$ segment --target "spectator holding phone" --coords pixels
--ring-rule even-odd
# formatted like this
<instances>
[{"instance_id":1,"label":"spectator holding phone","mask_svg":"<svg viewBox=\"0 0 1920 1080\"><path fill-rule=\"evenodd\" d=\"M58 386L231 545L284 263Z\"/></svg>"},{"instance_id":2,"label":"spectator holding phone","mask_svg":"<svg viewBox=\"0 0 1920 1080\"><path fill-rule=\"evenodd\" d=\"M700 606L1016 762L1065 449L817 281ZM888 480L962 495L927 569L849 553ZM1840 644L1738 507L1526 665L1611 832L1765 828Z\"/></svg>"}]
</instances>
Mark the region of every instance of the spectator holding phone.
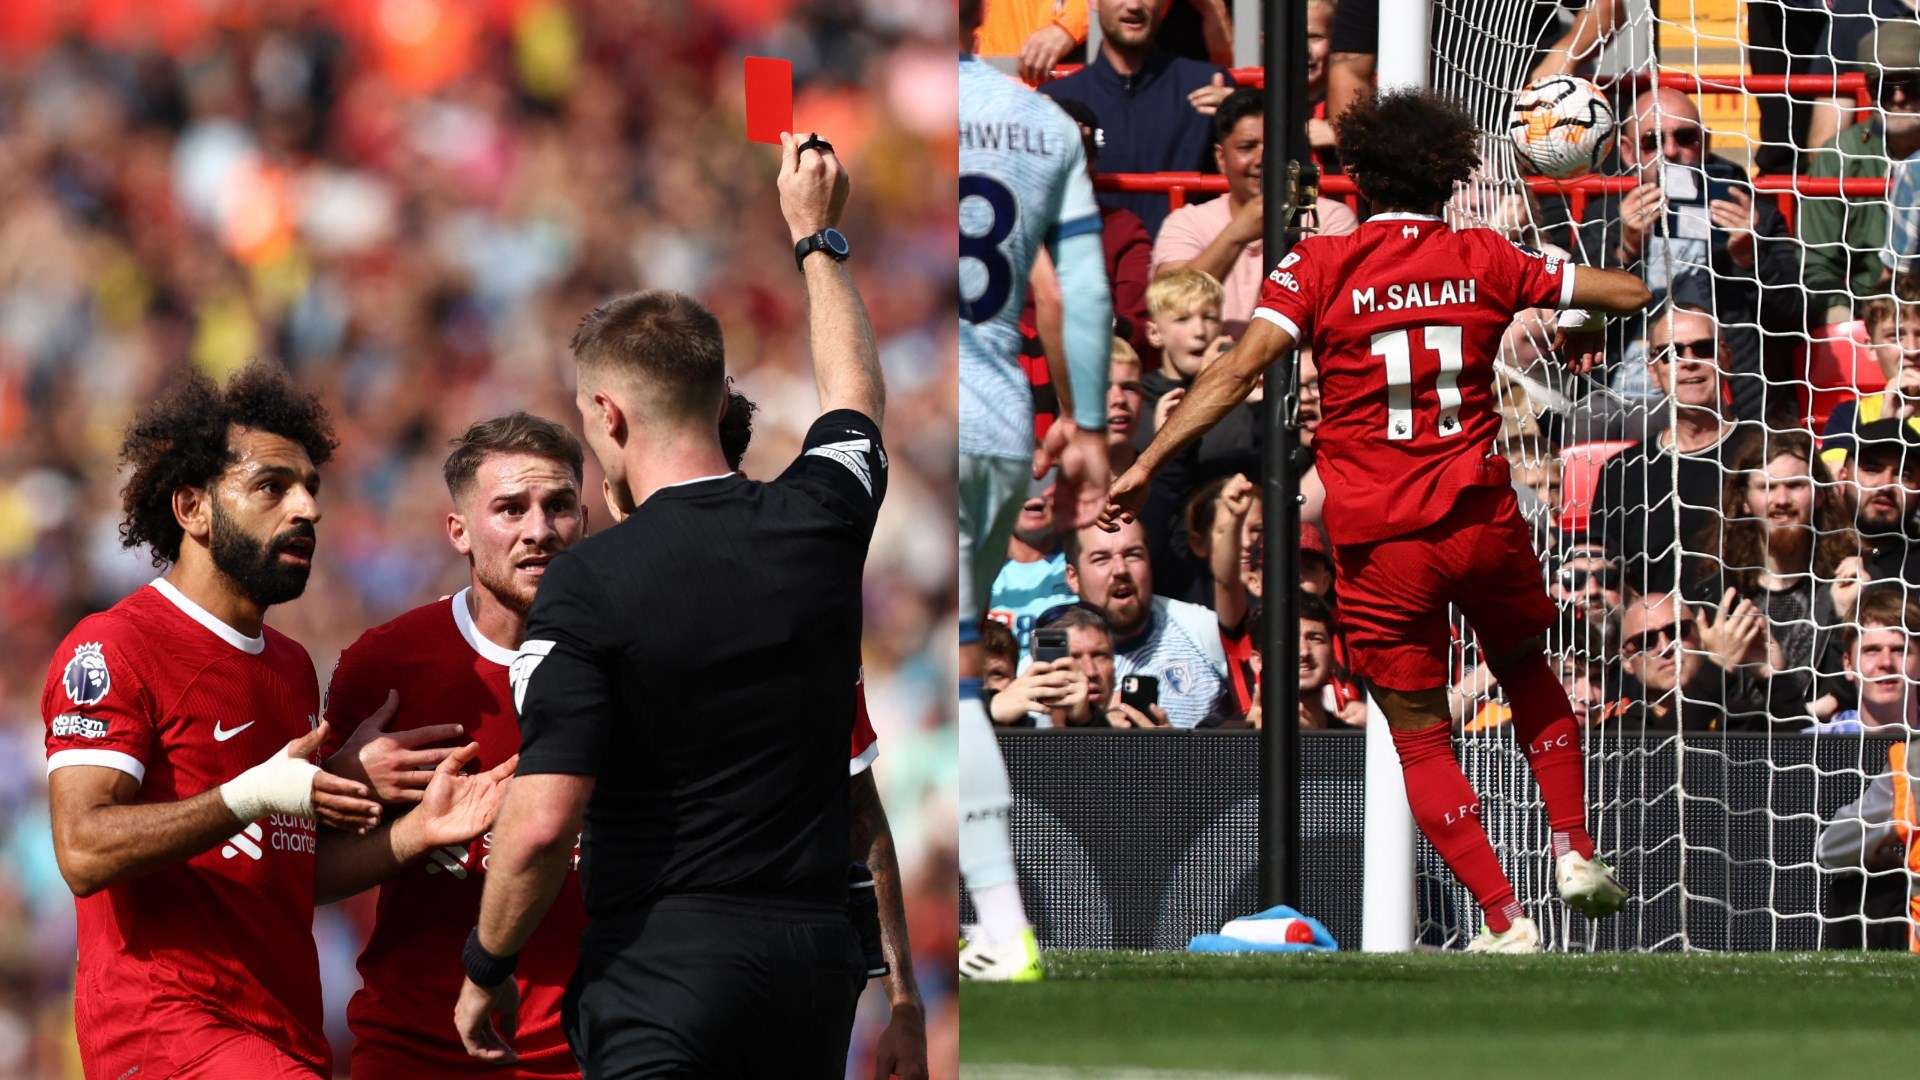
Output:
<instances>
[{"instance_id":1,"label":"spectator holding phone","mask_svg":"<svg viewBox=\"0 0 1920 1080\"><path fill-rule=\"evenodd\" d=\"M1104 618L1099 612L1084 604L1076 603L1043 615L1044 629L1064 634L1065 656L1053 663L1069 665L1085 690L1076 697L1071 695L1055 703L1051 711L1053 727L1097 726L1110 721L1110 715L1118 701L1112 636ZM1164 727L1165 717L1160 715L1159 724Z\"/></svg>"},{"instance_id":2,"label":"spectator holding phone","mask_svg":"<svg viewBox=\"0 0 1920 1080\"><path fill-rule=\"evenodd\" d=\"M1129 705L1120 710L1122 720L1139 725L1134 715L1187 730L1211 719L1239 715L1228 688L1227 664L1216 614L1207 607L1153 595L1153 575L1143 526L1135 519L1108 533L1095 523L1067 535L1068 581L1082 601L1101 612L1112 632L1116 675L1124 686L1127 675L1149 675L1157 681L1155 699L1147 710Z\"/></svg>"},{"instance_id":3,"label":"spectator holding phone","mask_svg":"<svg viewBox=\"0 0 1920 1080\"><path fill-rule=\"evenodd\" d=\"M1637 177L1639 184L1625 194L1589 201L1579 241L1590 262L1637 271L1658 300L1666 296L1713 311L1722 327L1735 415L1757 419L1766 407L1764 382L1754 377L1765 368L1778 381L1788 378L1791 344L1762 355L1763 337L1753 324L1764 319L1769 328L1799 330L1805 327L1798 252L1772 199L1756 199L1742 167L1710 151L1710 140L1694 100L1676 90L1664 88L1641 93L1619 134L1615 158L1617 173ZM1622 337L1614 340L1610 354L1619 355L1627 341L1644 335L1644 322L1622 319ZM1781 393L1775 407L1784 407L1792 396ZM1623 389L1623 373L1615 373L1614 385Z\"/></svg>"},{"instance_id":4,"label":"spectator holding phone","mask_svg":"<svg viewBox=\"0 0 1920 1080\"><path fill-rule=\"evenodd\" d=\"M1009 543L1008 557L995 578L990 591L988 618L1009 627L1016 642L1016 660L1027 658L1031 649L1030 636L1040 615L1056 606L1076 599L1066 583L1060 532L1056 525L1053 473L1044 477L1030 482L1029 495L1016 517Z\"/></svg>"}]
</instances>

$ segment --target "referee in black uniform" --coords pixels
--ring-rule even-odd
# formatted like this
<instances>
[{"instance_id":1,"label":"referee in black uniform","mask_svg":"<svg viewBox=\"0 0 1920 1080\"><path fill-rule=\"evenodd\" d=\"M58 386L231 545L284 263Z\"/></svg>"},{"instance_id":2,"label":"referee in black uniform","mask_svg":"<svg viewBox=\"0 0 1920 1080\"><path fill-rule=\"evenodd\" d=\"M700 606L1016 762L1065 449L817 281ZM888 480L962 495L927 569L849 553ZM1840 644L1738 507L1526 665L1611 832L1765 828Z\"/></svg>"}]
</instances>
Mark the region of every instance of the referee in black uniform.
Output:
<instances>
[{"instance_id":1,"label":"referee in black uniform","mask_svg":"<svg viewBox=\"0 0 1920 1080\"><path fill-rule=\"evenodd\" d=\"M521 763L494 829L479 924L465 949L468 976L454 1018L473 1056L494 1062L511 1058L515 955L558 891L584 821L580 874L590 921L565 1006L568 1037L587 1077L841 1077L865 963L848 915L848 753L860 660L863 564L888 475L881 439L882 379L866 311L843 264L849 248L835 226L848 193L847 177L825 141L784 135L778 193L807 290L813 362L822 409L797 459L772 483L753 482L729 470L715 430L728 392L719 322L694 299L665 291L626 295L588 314L572 340L585 433L627 518L557 555L546 569L512 673L522 730Z\"/></svg>"}]
</instances>

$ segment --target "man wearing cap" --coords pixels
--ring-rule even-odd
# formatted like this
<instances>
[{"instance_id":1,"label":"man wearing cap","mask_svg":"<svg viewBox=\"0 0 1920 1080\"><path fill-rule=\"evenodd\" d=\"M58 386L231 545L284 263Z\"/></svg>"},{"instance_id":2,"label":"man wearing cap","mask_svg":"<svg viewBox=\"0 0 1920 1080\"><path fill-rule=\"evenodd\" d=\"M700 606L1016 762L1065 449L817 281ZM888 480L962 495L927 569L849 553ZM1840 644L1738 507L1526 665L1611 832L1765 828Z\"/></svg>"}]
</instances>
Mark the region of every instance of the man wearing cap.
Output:
<instances>
[{"instance_id":1,"label":"man wearing cap","mask_svg":"<svg viewBox=\"0 0 1920 1080\"><path fill-rule=\"evenodd\" d=\"M1866 423L1844 436L1829 436L1823 447L1823 459L1836 448L1846 455L1834 472L1854 516L1854 525L1863 547L1859 559L1847 558L1836 571L1836 608L1843 613L1851 609L1852 596L1846 583L1862 577L1869 581L1898 578L1920 588L1920 535L1916 531L1912 515L1920 497L1920 424L1889 418Z\"/></svg>"},{"instance_id":2,"label":"man wearing cap","mask_svg":"<svg viewBox=\"0 0 1920 1080\"><path fill-rule=\"evenodd\" d=\"M1885 21L1860 39L1856 57L1877 105L1869 119L1842 130L1829 144L1810 153L1804 175L1816 178L1888 178L1891 159L1899 161L1920 151L1920 21ZM1798 232L1805 245L1804 284L1810 295L1809 312L1816 322L1835 323L1851 319L1854 302L1888 291L1886 268L1879 255L1889 240L1889 218L1882 200L1801 199Z\"/></svg>"}]
</instances>

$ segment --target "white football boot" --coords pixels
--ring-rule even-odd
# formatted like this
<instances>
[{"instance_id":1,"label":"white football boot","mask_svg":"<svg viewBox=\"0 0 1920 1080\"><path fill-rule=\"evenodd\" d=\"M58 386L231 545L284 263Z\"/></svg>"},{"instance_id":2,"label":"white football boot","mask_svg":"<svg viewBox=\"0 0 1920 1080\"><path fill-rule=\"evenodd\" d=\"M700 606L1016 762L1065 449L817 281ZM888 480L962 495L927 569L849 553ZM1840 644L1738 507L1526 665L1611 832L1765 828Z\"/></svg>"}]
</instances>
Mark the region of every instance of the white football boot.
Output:
<instances>
[{"instance_id":1,"label":"white football boot","mask_svg":"<svg viewBox=\"0 0 1920 1080\"><path fill-rule=\"evenodd\" d=\"M1004 942L990 942L982 935L976 935L961 951L958 962L959 975L964 980L991 982L1036 982L1043 978L1036 938L1030 927L1011 940Z\"/></svg>"},{"instance_id":2,"label":"white football boot","mask_svg":"<svg viewBox=\"0 0 1920 1080\"><path fill-rule=\"evenodd\" d=\"M1528 917L1522 916L1513 920L1507 932L1496 934L1483 924L1481 931L1466 947L1468 953L1536 953L1540 951L1540 936L1536 924Z\"/></svg>"},{"instance_id":3,"label":"white football boot","mask_svg":"<svg viewBox=\"0 0 1920 1080\"><path fill-rule=\"evenodd\" d=\"M1610 867L1597 857L1589 859L1570 851L1556 859L1556 883L1559 894L1569 908L1591 919L1604 917L1616 913L1623 905L1628 893L1614 877Z\"/></svg>"}]
</instances>

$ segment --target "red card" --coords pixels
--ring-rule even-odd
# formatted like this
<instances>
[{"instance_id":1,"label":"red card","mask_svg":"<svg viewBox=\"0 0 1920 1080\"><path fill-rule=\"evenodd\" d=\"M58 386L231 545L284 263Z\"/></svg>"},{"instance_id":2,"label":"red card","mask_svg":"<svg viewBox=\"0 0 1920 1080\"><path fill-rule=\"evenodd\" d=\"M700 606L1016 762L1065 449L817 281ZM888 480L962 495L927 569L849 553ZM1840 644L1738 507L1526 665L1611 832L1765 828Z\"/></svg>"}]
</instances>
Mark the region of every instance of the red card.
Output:
<instances>
[{"instance_id":1,"label":"red card","mask_svg":"<svg viewBox=\"0 0 1920 1080\"><path fill-rule=\"evenodd\" d=\"M792 62L784 59L750 56L745 59L746 134L749 140L779 145L781 132L792 131L793 112Z\"/></svg>"}]
</instances>

